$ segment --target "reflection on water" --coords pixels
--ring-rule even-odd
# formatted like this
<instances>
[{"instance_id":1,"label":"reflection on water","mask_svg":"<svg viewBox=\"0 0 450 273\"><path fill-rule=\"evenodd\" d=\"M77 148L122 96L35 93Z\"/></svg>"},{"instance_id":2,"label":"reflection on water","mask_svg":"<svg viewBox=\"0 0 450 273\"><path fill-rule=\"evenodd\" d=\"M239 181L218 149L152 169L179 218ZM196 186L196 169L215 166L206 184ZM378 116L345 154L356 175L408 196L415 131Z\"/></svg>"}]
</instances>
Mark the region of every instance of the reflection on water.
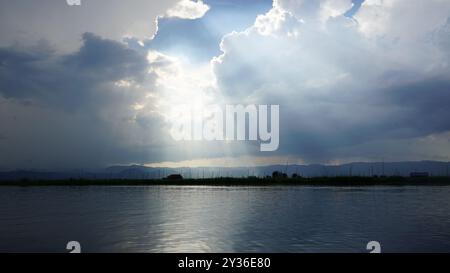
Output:
<instances>
[{"instance_id":1,"label":"reflection on water","mask_svg":"<svg viewBox=\"0 0 450 273\"><path fill-rule=\"evenodd\" d=\"M0 187L0 252L66 252L65 248L67 241L80 241L83 252L366 252L366 243L375 240L381 242L383 252L450 252L450 187L368 187L364 188L312 187L202 187L151 186L145 187Z\"/></svg>"}]
</instances>

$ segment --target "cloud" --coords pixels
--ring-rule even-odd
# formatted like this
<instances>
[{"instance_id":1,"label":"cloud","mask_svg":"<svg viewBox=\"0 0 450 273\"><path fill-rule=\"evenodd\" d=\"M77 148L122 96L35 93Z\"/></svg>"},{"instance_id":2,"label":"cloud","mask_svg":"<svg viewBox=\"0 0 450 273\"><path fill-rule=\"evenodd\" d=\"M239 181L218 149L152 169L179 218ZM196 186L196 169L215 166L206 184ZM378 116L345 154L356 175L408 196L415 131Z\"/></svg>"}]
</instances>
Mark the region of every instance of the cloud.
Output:
<instances>
[{"instance_id":1,"label":"cloud","mask_svg":"<svg viewBox=\"0 0 450 273\"><path fill-rule=\"evenodd\" d=\"M105 38L119 41L125 37L134 37L141 40L151 38L156 32L156 17L162 15L178 1L176 0L166 0L162 1L150 0L139 0L127 1L119 0L97 1L83 1L81 6L70 6L63 0L43 0L39 1L19 0L14 1L0 0L0 33L2 37L0 41L0 47L23 45L30 47L40 40L45 40L57 51L66 53L76 51L81 45L80 36L86 32L91 32Z\"/></svg>"},{"instance_id":2,"label":"cloud","mask_svg":"<svg viewBox=\"0 0 450 273\"><path fill-rule=\"evenodd\" d=\"M223 1L219 0L206 1L210 10L200 18L193 20L176 18L158 17L158 33L151 39L144 41L146 48L164 53L164 54L187 59L192 62L208 62L212 57L221 54L219 45L223 36L233 31L242 31L252 25L257 15L266 12L272 8L272 0Z\"/></svg>"},{"instance_id":3,"label":"cloud","mask_svg":"<svg viewBox=\"0 0 450 273\"><path fill-rule=\"evenodd\" d=\"M168 10L167 9L166 16L169 17L174 17L182 19L197 19L203 17L210 8L201 0L194 1L192 0L180 0L177 4Z\"/></svg>"},{"instance_id":4,"label":"cloud","mask_svg":"<svg viewBox=\"0 0 450 273\"><path fill-rule=\"evenodd\" d=\"M414 0L414 6L405 1L366 1L358 8L352 8L352 1L308 1L276 0L269 12L267 3L228 1L180 1L212 9L194 20L196 9L180 8L175 18L159 18L159 30L153 38L152 20L173 6L176 2L152 4L150 0L134 5L136 17L115 0L105 7L103 15L96 17L91 12L102 10L101 5L92 3L97 8L76 11L66 6L55 6L46 1L34 6L37 16L30 16L31 8L22 1L2 1L0 30L4 38L0 46L0 165L6 167L58 168L97 167L119 163L153 163L167 161L203 162L209 158L288 158L305 162L346 162L350 160L405 160L428 159L449 160L449 125L450 55L450 5L445 1ZM193 142L175 142L169 137L170 106L193 101L201 103L280 104L280 149L274 154L261 154L257 143ZM51 21L45 14L54 10L57 18ZM145 28L135 28L135 22L145 22ZM234 17L235 23L223 24ZM72 18L72 24L63 21Z\"/></svg>"},{"instance_id":5,"label":"cloud","mask_svg":"<svg viewBox=\"0 0 450 273\"><path fill-rule=\"evenodd\" d=\"M276 1L272 10L256 19L255 24L245 31L232 33L224 37L221 44L223 54L212 61L219 88L229 100L235 102L280 104L281 114L281 140L279 154L294 154L308 162L320 162L349 157L370 160L376 151L382 151L386 157L396 158L396 154L416 154L413 145L401 144L432 135L444 135L450 131L450 124L443 118L450 115L447 105L449 101L450 80L448 65L450 48L444 37L447 29L449 2L435 1L428 5L428 1L417 1L416 5L410 5L405 1L368 1L354 14L355 19L344 16L351 7L351 1L341 1L332 5L327 1ZM429 147L416 147L424 158L433 157L436 150L433 145L442 145L442 141L432 144L431 138L421 144ZM374 23L378 28L367 27L373 20L366 16L373 7L373 2L383 11L377 18L382 21ZM427 21L417 32L409 30L415 13L422 16L421 21ZM405 9L408 4L407 15L403 16L397 11ZM433 12L427 13L418 12L422 8ZM397 149L392 147L392 143L397 143Z\"/></svg>"},{"instance_id":6,"label":"cloud","mask_svg":"<svg viewBox=\"0 0 450 273\"><path fill-rule=\"evenodd\" d=\"M131 49L124 44L100 37L87 32L83 37L83 44L76 53L60 55L49 49L21 48L23 49L5 48L0 49L0 122L2 126L2 133L8 141L0 141L0 147L3 152L0 161L1 166L17 166L39 168L63 168L98 167L121 162L147 162L162 155L156 150L150 155L149 151L160 146L161 132L164 126L162 117L152 109L154 103L150 97L155 85L155 77L148 73L151 65L146 59L146 55ZM136 103L147 103L140 107L136 107Z\"/></svg>"},{"instance_id":7,"label":"cloud","mask_svg":"<svg viewBox=\"0 0 450 273\"><path fill-rule=\"evenodd\" d=\"M358 21L360 30L363 33L368 37L399 42L409 43L414 41L423 43L425 40L417 40L425 37L447 22L450 12L450 5L448 1L432 0L428 1L418 0L407 1L399 0L366 0L359 11L354 17Z\"/></svg>"},{"instance_id":8,"label":"cloud","mask_svg":"<svg viewBox=\"0 0 450 273\"><path fill-rule=\"evenodd\" d=\"M58 106L66 110L79 107L84 107L91 104L93 96L102 88L116 81L124 79L141 83L145 80L147 64L145 57L137 52L128 48L124 45L115 41L101 38L91 33L84 33L83 38L83 44L79 51L72 54L62 55L56 54L49 48L42 48L16 49L11 47L0 49L0 93L6 98L29 99L44 103L45 105Z\"/></svg>"},{"instance_id":9,"label":"cloud","mask_svg":"<svg viewBox=\"0 0 450 273\"><path fill-rule=\"evenodd\" d=\"M96 168L114 164L133 163L147 163L174 160L186 160L199 157L220 156L224 152L221 143L177 143L170 138L169 131L168 114L173 104L204 98L209 92L214 79L205 76L211 73L208 63L200 67L190 65L174 57L168 56L156 51L144 51L132 49L129 45L100 37L91 33L86 33L82 36L83 44L77 51L69 54L60 54L45 46L14 48L0 48L0 117L2 141L0 141L0 165L6 168L70 169L77 168Z\"/></svg>"},{"instance_id":10,"label":"cloud","mask_svg":"<svg viewBox=\"0 0 450 273\"><path fill-rule=\"evenodd\" d=\"M324 22L330 18L339 16L350 10L352 7L352 0L296 0L275 0L274 6L290 12L296 17L302 20L305 20L309 23L313 23L316 21Z\"/></svg>"}]
</instances>

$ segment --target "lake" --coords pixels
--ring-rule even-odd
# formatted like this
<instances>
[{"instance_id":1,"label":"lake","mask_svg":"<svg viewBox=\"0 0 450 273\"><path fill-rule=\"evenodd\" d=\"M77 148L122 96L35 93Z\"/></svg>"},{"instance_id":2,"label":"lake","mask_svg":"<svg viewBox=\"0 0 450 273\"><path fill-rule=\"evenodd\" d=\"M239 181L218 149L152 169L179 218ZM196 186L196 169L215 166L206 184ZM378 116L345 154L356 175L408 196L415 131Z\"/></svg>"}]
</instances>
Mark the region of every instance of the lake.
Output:
<instances>
[{"instance_id":1,"label":"lake","mask_svg":"<svg viewBox=\"0 0 450 273\"><path fill-rule=\"evenodd\" d=\"M90 186L86 187L0 187L0 252L68 252L65 245L70 241L79 241L83 252L368 252L365 247L369 241L379 241L383 252L450 252L450 186L417 186L391 187L387 186L359 187L325 187L303 186L239 187L197 186L149 186L135 187Z\"/></svg>"}]
</instances>

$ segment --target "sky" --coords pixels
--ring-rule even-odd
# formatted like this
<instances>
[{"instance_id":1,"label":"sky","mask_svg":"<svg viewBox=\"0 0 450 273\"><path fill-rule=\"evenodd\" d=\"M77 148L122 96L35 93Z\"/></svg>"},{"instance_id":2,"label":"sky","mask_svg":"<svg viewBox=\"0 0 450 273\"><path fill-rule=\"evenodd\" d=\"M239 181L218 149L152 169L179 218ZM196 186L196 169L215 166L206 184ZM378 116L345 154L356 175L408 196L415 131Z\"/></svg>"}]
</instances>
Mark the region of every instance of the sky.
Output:
<instances>
[{"instance_id":1,"label":"sky","mask_svg":"<svg viewBox=\"0 0 450 273\"><path fill-rule=\"evenodd\" d=\"M209 0L131 0L82 0L81 6L68 6L64 0L0 0L0 170L21 169L38 169L49 170L99 168L119 164L142 164L150 166L249 166L282 163L316 163L335 164L360 161L450 160L450 1L436 0ZM247 141L174 141L169 132L174 119L169 109L182 103L191 103L203 107L209 104L280 105L280 143L278 151L261 152L258 143Z\"/></svg>"}]
</instances>

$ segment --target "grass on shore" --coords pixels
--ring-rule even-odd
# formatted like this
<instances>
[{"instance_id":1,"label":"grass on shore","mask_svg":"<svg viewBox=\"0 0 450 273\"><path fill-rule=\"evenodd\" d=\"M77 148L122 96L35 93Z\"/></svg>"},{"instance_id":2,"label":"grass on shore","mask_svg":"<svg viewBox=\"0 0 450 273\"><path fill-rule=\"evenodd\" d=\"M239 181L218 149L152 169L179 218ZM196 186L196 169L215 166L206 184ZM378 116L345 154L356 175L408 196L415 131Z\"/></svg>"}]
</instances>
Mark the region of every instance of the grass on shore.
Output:
<instances>
[{"instance_id":1,"label":"grass on shore","mask_svg":"<svg viewBox=\"0 0 450 273\"><path fill-rule=\"evenodd\" d=\"M93 180L81 179L53 180L32 180L24 179L16 181L0 181L0 186L141 186L164 185L187 186L283 186L300 186L304 185L317 186L377 186L381 185L398 186L424 185L435 186L446 185L450 186L450 177L402 177L398 176L378 177L340 176L338 177L317 177L305 178L301 177L293 178L259 178L255 177L241 178L216 178L171 180L165 179L152 179L148 180L142 179L97 179Z\"/></svg>"}]
</instances>

